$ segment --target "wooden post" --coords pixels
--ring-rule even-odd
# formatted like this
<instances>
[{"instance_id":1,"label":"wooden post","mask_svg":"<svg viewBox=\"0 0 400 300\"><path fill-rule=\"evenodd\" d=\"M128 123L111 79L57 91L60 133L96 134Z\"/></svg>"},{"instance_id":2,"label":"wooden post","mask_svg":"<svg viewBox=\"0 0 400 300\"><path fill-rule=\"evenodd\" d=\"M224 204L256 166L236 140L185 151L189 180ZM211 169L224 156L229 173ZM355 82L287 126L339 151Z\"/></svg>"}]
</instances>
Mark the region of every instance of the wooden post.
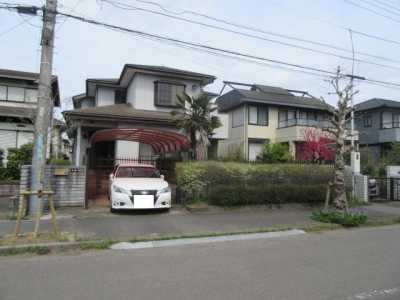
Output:
<instances>
[{"instance_id":1,"label":"wooden post","mask_svg":"<svg viewBox=\"0 0 400 300\"><path fill-rule=\"evenodd\" d=\"M332 182L328 182L327 190L326 195L325 203L324 208L324 210L328 210L329 208L330 195L331 193Z\"/></svg>"},{"instance_id":2,"label":"wooden post","mask_svg":"<svg viewBox=\"0 0 400 300\"><path fill-rule=\"evenodd\" d=\"M49 193L51 194L48 194L48 198L51 214L51 219L55 236L58 237L59 237L59 233L58 226L56 220L56 213L54 205L53 197L53 193Z\"/></svg>"},{"instance_id":3,"label":"wooden post","mask_svg":"<svg viewBox=\"0 0 400 300\"><path fill-rule=\"evenodd\" d=\"M21 228L21 224L23 215L24 207L25 207L24 203L26 199L26 195L23 194L19 196L19 200L17 216L16 224L14 233L16 238L17 237L18 237L20 233Z\"/></svg>"},{"instance_id":4,"label":"wooden post","mask_svg":"<svg viewBox=\"0 0 400 300\"><path fill-rule=\"evenodd\" d=\"M42 193L38 193L38 195L37 199L38 199L36 215L35 222L34 230L33 234L33 238L37 238L39 230L40 221L42 205Z\"/></svg>"}]
</instances>

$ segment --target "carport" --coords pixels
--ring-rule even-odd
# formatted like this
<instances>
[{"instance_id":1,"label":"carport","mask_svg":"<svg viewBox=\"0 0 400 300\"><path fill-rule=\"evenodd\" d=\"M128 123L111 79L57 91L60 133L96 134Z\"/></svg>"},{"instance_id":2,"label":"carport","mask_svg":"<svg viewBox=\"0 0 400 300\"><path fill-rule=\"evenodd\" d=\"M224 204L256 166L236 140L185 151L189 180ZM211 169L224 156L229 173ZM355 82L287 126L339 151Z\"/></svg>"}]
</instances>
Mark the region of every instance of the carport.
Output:
<instances>
[{"instance_id":1,"label":"carport","mask_svg":"<svg viewBox=\"0 0 400 300\"><path fill-rule=\"evenodd\" d=\"M90 139L90 145L100 142L121 140L138 142L148 144L152 147L153 151L157 154L182 151L186 151L190 149L190 143L186 136L181 134L164 130L148 129L135 129L118 128L114 129L110 129L100 130L94 133Z\"/></svg>"},{"instance_id":2,"label":"carport","mask_svg":"<svg viewBox=\"0 0 400 300\"><path fill-rule=\"evenodd\" d=\"M166 130L141 128L113 128L99 130L93 133L89 140L89 145L92 150L96 144L104 142L119 141L126 141L137 142L150 145L156 157L168 153L174 153L190 150L190 143L188 139L185 135L179 133ZM103 165L88 164L87 174L86 205L88 207L88 201L95 205L100 205L108 203L107 199L109 175L117 161L113 161L113 164ZM154 160L145 159L138 157L128 162L156 163ZM89 151L89 162L92 156L97 154L93 151Z\"/></svg>"}]
</instances>

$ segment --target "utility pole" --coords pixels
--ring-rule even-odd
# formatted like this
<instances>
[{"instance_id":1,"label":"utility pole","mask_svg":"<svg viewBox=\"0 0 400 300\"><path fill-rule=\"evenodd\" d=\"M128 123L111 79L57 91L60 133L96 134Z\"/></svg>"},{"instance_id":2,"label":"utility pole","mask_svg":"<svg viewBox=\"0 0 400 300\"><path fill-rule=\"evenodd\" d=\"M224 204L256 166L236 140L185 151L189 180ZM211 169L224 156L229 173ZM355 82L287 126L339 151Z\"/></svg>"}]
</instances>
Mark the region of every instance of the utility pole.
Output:
<instances>
[{"instance_id":1,"label":"utility pole","mask_svg":"<svg viewBox=\"0 0 400 300\"><path fill-rule=\"evenodd\" d=\"M52 77L53 51L54 45L54 36L57 5L57 0L46 0L46 5L43 10L43 24L41 42L41 55L40 70L38 92L38 103L35 124L35 132L33 153L31 175L31 192L43 191L44 186L44 177L46 161L47 144L50 121L50 114L52 110L53 102L51 89ZM36 195L31 197L29 204L29 211L33 212L41 209L38 197Z\"/></svg>"}]
</instances>

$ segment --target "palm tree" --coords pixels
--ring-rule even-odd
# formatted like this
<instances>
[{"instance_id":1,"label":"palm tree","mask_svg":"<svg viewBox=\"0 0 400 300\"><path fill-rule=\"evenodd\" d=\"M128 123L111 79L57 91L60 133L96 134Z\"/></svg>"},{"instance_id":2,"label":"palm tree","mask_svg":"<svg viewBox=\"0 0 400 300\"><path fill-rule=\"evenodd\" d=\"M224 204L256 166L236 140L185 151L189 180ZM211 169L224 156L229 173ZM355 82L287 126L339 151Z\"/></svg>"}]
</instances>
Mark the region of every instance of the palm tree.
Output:
<instances>
[{"instance_id":1,"label":"palm tree","mask_svg":"<svg viewBox=\"0 0 400 300\"><path fill-rule=\"evenodd\" d=\"M211 104L211 99L207 94L202 94L197 97L191 97L185 93L182 95L177 95L177 110L172 111L171 113L174 118L175 125L179 128L184 129L189 135L191 144L192 156L193 160L198 158L197 151L198 145L202 147L204 151L208 140L208 136L212 135L213 130L221 126L221 122L217 116L211 116L211 113L218 109Z\"/></svg>"}]
</instances>

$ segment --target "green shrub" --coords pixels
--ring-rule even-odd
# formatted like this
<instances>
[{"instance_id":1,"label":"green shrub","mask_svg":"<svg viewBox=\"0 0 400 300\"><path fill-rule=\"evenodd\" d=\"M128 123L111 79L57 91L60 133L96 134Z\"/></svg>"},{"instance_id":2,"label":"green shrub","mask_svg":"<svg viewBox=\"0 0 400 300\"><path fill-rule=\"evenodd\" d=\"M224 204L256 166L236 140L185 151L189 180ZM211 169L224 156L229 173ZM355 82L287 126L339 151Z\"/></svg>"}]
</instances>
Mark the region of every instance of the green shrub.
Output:
<instances>
[{"instance_id":1,"label":"green shrub","mask_svg":"<svg viewBox=\"0 0 400 300\"><path fill-rule=\"evenodd\" d=\"M215 205L230 206L295 202L310 203L322 202L325 196L326 186L333 174L333 169L328 166L318 165L276 164L257 164L208 161L200 162L178 163L176 168L178 189L183 193L183 200L188 202L205 201Z\"/></svg>"},{"instance_id":2,"label":"green shrub","mask_svg":"<svg viewBox=\"0 0 400 300\"><path fill-rule=\"evenodd\" d=\"M71 165L71 161L69 160L63 159L59 159L53 158L49 160L49 164L54 165Z\"/></svg>"},{"instance_id":3,"label":"green shrub","mask_svg":"<svg viewBox=\"0 0 400 300\"><path fill-rule=\"evenodd\" d=\"M326 212L322 211L317 211L312 214L311 218L317 221L327 223L332 223L339 224L346 227L355 227L366 223L367 219L367 215L360 213L348 213L333 211Z\"/></svg>"},{"instance_id":4,"label":"green shrub","mask_svg":"<svg viewBox=\"0 0 400 300\"><path fill-rule=\"evenodd\" d=\"M20 178L20 170L23 164L30 164L32 160L33 144L30 143L23 145L19 149L14 148L8 149L7 162L6 170L4 170L6 179L16 180Z\"/></svg>"},{"instance_id":5,"label":"green shrub","mask_svg":"<svg viewBox=\"0 0 400 300\"><path fill-rule=\"evenodd\" d=\"M286 162L290 160L291 158L288 145L283 144L279 143L274 144L272 143L265 143L264 146L263 151L260 156L259 160L266 163L273 163Z\"/></svg>"}]
</instances>

